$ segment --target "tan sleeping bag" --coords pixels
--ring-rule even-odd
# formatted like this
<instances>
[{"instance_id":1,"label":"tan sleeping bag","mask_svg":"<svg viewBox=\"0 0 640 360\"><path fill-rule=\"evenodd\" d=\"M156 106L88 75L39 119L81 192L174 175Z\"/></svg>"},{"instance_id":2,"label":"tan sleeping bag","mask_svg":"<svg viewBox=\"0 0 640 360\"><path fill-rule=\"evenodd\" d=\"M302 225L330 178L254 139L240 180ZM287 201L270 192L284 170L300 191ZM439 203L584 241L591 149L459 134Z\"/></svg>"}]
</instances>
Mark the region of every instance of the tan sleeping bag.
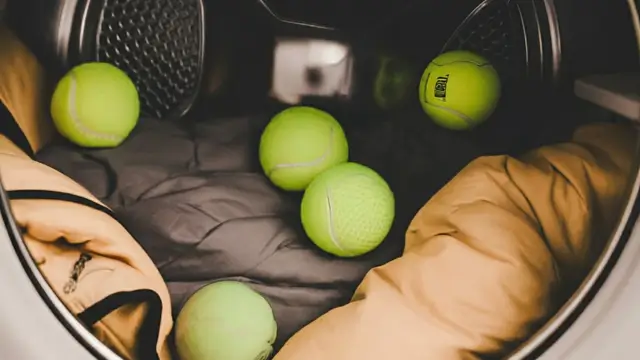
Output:
<instances>
[{"instance_id":1,"label":"tan sleeping bag","mask_svg":"<svg viewBox=\"0 0 640 360\"><path fill-rule=\"evenodd\" d=\"M35 59L6 28L0 27L0 100L4 106L0 110L0 129L8 129L12 140L0 133L0 179L11 200L12 211L26 244L39 268L55 292L69 309L87 325L99 339L125 359L153 360L170 358L167 343L172 324L170 297L165 283L149 257L131 236L112 216L110 210L105 207L84 188L66 176L31 159L27 154L40 148L50 139L52 128L44 104L48 98L44 72Z\"/></svg>"},{"instance_id":2,"label":"tan sleeping bag","mask_svg":"<svg viewBox=\"0 0 640 360\"><path fill-rule=\"evenodd\" d=\"M287 343L274 360L442 360L477 359L482 355L503 353L506 347L531 335L536 326L553 314L562 299L565 289L573 290L593 264L606 242L623 204L635 149L635 128L619 125L588 125L577 132L572 143L541 148L519 159L503 156L480 158L471 163L422 208L407 231L404 256L369 272L350 304L333 310L304 328Z\"/></svg>"}]
</instances>

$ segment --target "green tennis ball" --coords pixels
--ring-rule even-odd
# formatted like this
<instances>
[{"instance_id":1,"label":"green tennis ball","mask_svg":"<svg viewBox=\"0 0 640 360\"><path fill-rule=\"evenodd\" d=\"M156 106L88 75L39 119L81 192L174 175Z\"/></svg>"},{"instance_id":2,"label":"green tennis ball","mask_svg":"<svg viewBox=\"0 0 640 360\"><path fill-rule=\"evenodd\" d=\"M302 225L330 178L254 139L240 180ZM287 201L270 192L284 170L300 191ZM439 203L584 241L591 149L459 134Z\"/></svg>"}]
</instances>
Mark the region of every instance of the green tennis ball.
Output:
<instances>
[{"instance_id":1,"label":"green tennis ball","mask_svg":"<svg viewBox=\"0 0 640 360\"><path fill-rule=\"evenodd\" d=\"M379 107L386 110L399 106L407 99L414 89L413 80L415 76L413 69L408 64L401 60L386 56L380 58L379 69L374 80L373 93L374 100Z\"/></svg>"},{"instance_id":2,"label":"green tennis ball","mask_svg":"<svg viewBox=\"0 0 640 360\"><path fill-rule=\"evenodd\" d=\"M176 320L175 333L176 349L181 360L264 360L270 356L277 332L277 327L272 310L268 302L259 294L243 283L232 281L221 281L203 287L190 297L180 312Z\"/></svg>"},{"instance_id":3,"label":"green tennis ball","mask_svg":"<svg viewBox=\"0 0 640 360\"><path fill-rule=\"evenodd\" d=\"M262 135L259 148L260 163L266 175L274 184L282 189L290 191L303 191L315 177L325 170L335 165L346 162L348 158L348 144L344 131L336 119L326 112L310 107L299 106L286 109L275 116L266 127Z\"/></svg>"},{"instance_id":4,"label":"green tennis ball","mask_svg":"<svg viewBox=\"0 0 640 360\"><path fill-rule=\"evenodd\" d=\"M54 123L59 133L70 141L80 146L87 147L115 147L122 143L137 124L140 108L139 97L135 86L129 77L121 70L111 64L94 62L80 65L75 67L60 80L54 92L51 104L51 114Z\"/></svg>"},{"instance_id":5,"label":"green tennis ball","mask_svg":"<svg viewBox=\"0 0 640 360\"><path fill-rule=\"evenodd\" d=\"M425 70L421 79L419 90L420 103L425 112L436 123L443 127L453 130L463 130L470 129L485 121L495 110L501 95L501 86L499 77L493 66L484 58L476 54L466 51L452 51L440 55L433 60Z\"/></svg>"},{"instance_id":6,"label":"green tennis ball","mask_svg":"<svg viewBox=\"0 0 640 360\"><path fill-rule=\"evenodd\" d=\"M321 249L331 254L341 257L353 257L362 255L375 249L386 237L391 227L395 215L394 196L391 190L383 178L370 168L356 163L345 163L336 166L319 175L309 186L304 193L301 206L301 217L303 228L310 239Z\"/></svg>"}]
</instances>

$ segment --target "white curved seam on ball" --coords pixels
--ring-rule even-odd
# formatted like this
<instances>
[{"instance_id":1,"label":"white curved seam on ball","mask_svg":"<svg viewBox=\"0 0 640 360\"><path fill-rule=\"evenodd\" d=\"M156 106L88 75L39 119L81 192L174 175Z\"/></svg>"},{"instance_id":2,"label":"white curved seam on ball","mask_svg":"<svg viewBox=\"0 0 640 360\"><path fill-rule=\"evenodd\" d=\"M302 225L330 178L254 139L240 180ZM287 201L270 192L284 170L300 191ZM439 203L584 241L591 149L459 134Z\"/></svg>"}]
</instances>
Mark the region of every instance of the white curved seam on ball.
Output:
<instances>
[{"instance_id":1,"label":"white curved seam on ball","mask_svg":"<svg viewBox=\"0 0 640 360\"><path fill-rule=\"evenodd\" d=\"M330 238L332 242L339 250L343 252L348 252L341 245L335 230L334 227L334 223L332 207L331 198L331 191L329 187L327 187L326 192L327 208L329 224L329 232Z\"/></svg>"},{"instance_id":2,"label":"white curved seam on ball","mask_svg":"<svg viewBox=\"0 0 640 360\"><path fill-rule=\"evenodd\" d=\"M344 248L341 244L335 231L333 224L334 224L333 217L332 205L331 200L331 192L329 187L327 187L326 192L327 203L327 207L329 223L329 229L330 237L332 242L337 248L346 253L350 254L351 252ZM353 176L363 177L368 180L372 178L365 174L353 174Z\"/></svg>"},{"instance_id":3,"label":"white curved seam on ball","mask_svg":"<svg viewBox=\"0 0 640 360\"><path fill-rule=\"evenodd\" d=\"M310 161L304 162L292 163L278 164L273 167L269 170L268 175L272 174L274 171L285 168L301 167L308 166L314 166L320 164L328 158L332 151L333 140L334 134L334 129L331 125L330 130L329 143L324 153L318 158Z\"/></svg>"},{"instance_id":4,"label":"white curved seam on ball","mask_svg":"<svg viewBox=\"0 0 640 360\"><path fill-rule=\"evenodd\" d=\"M483 67L491 65L489 62L478 62L471 60L456 60L442 64L438 63L434 61L432 63L437 66L442 66L454 64L459 63L470 63L475 65L479 67Z\"/></svg>"},{"instance_id":5,"label":"white curved seam on ball","mask_svg":"<svg viewBox=\"0 0 640 360\"><path fill-rule=\"evenodd\" d=\"M441 110L448 112L453 115L460 117L466 123L470 126L475 125L475 121L463 113L449 108L431 103L425 98L425 103ZM489 62L481 63L470 60L454 60L456 61L449 62L445 64L440 64L434 61L433 64L437 66L441 66L453 64L458 63L470 63L480 67L490 66ZM425 87L424 91L427 91L428 85L428 80L431 74L429 74L425 82L424 88Z\"/></svg>"},{"instance_id":6,"label":"white curved seam on ball","mask_svg":"<svg viewBox=\"0 0 640 360\"><path fill-rule=\"evenodd\" d=\"M443 110L451 114L459 117L466 123L470 126L475 125L475 121L474 120L463 113L450 108L434 104L427 101L426 104L427 104L441 110Z\"/></svg>"},{"instance_id":7,"label":"white curved seam on ball","mask_svg":"<svg viewBox=\"0 0 640 360\"><path fill-rule=\"evenodd\" d=\"M68 101L68 106L71 120L75 126L77 130L87 137L91 137L104 139L118 141L122 138L112 134L107 134L98 132L88 128L81 122L77 113L76 106L76 94L77 82L75 76L72 72L70 75L70 87Z\"/></svg>"}]
</instances>

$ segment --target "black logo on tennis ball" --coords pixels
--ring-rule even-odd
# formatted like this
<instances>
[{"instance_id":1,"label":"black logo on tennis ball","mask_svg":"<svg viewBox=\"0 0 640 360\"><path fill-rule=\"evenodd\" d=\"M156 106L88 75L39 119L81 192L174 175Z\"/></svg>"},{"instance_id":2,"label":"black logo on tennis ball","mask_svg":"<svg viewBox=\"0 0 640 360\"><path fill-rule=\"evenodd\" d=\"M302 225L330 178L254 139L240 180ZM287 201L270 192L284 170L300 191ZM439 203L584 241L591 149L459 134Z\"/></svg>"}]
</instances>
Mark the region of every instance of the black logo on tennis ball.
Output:
<instances>
[{"instance_id":1,"label":"black logo on tennis ball","mask_svg":"<svg viewBox=\"0 0 640 360\"><path fill-rule=\"evenodd\" d=\"M443 76L439 76L436 80L434 90L434 97L440 99L444 101L446 100L446 95L448 79L449 79L449 74L447 74Z\"/></svg>"}]
</instances>

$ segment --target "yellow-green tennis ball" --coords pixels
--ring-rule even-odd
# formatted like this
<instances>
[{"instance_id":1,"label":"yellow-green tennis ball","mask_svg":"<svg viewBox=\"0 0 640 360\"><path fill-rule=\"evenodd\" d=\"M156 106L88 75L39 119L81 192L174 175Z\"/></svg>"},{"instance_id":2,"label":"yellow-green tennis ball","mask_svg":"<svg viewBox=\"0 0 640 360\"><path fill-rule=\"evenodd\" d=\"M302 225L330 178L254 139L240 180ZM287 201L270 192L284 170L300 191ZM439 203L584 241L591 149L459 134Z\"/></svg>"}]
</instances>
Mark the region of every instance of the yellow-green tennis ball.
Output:
<instances>
[{"instance_id":1,"label":"yellow-green tennis ball","mask_svg":"<svg viewBox=\"0 0 640 360\"><path fill-rule=\"evenodd\" d=\"M180 312L176 320L175 333L176 349L181 360L263 360L268 358L272 352L272 346L277 334L277 327L272 310L268 302L259 294L243 283L234 281L221 281L203 287L190 297Z\"/></svg>"},{"instance_id":2,"label":"yellow-green tennis ball","mask_svg":"<svg viewBox=\"0 0 640 360\"><path fill-rule=\"evenodd\" d=\"M121 70L114 66L107 63L92 62L79 65L70 70L59 82L54 92L51 104L51 115L56 128L60 134L70 141L80 146L87 147L115 147L122 143L136 126L138 120L140 108L139 98L137 90L130 78Z\"/></svg>"},{"instance_id":3,"label":"yellow-green tennis ball","mask_svg":"<svg viewBox=\"0 0 640 360\"><path fill-rule=\"evenodd\" d=\"M401 60L391 57L383 56L380 60L379 69L374 80L373 93L374 100L379 107L383 109L389 109L401 105L408 97L407 95L413 94L414 87L413 82L415 75L410 66Z\"/></svg>"},{"instance_id":4,"label":"yellow-green tennis ball","mask_svg":"<svg viewBox=\"0 0 640 360\"><path fill-rule=\"evenodd\" d=\"M348 144L344 131L336 119L328 113L312 107L297 106L286 109L275 116L266 127L262 135L259 148L259 155L262 168L267 176L274 184L282 189L290 191L303 191L317 175L335 165L346 162L348 158Z\"/></svg>"},{"instance_id":5,"label":"yellow-green tennis ball","mask_svg":"<svg viewBox=\"0 0 640 360\"><path fill-rule=\"evenodd\" d=\"M425 70L421 79L419 91L420 102L425 112L436 123L443 127L453 130L463 130L470 129L485 121L495 110L501 95L501 86L499 77L493 66L483 57L467 51L452 51L440 55L433 60Z\"/></svg>"},{"instance_id":6,"label":"yellow-green tennis ball","mask_svg":"<svg viewBox=\"0 0 640 360\"><path fill-rule=\"evenodd\" d=\"M352 162L338 165L319 175L309 186L304 193L301 206L301 218L304 229L309 238L321 249L331 254L342 257L353 257L362 255L375 249L386 237L392 225L395 214L394 195L385 180L373 170L365 166Z\"/></svg>"}]
</instances>

